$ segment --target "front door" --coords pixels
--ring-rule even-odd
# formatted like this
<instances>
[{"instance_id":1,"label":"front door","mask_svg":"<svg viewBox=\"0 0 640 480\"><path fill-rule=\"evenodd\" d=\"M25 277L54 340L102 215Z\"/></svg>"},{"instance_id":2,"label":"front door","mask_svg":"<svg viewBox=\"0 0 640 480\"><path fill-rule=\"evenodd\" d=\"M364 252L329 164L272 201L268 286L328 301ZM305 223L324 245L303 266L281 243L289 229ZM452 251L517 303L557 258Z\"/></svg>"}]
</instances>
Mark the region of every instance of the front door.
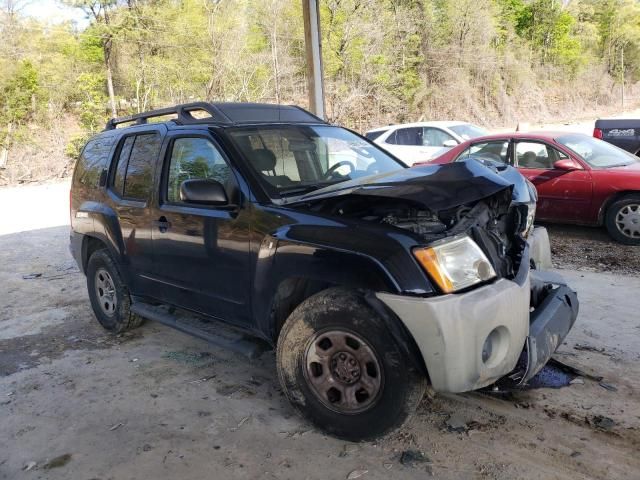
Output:
<instances>
[{"instance_id":1,"label":"front door","mask_svg":"<svg viewBox=\"0 0 640 480\"><path fill-rule=\"evenodd\" d=\"M520 172L534 184L538 192L539 199L537 206L536 218L540 220L571 222L579 223L586 221L589 215L592 199L592 179L589 171L583 169L568 171L554 168L554 163L559 160L571 158L557 149L543 142L525 140L527 141L516 141L514 151L514 161Z\"/></svg>"},{"instance_id":2,"label":"front door","mask_svg":"<svg viewBox=\"0 0 640 480\"><path fill-rule=\"evenodd\" d=\"M235 323L247 323L250 318L250 267L249 260L250 210L239 205L240 195L235 174L218 144L210 137L201 133L186 134L181 132L169 138L164 163L154 227L152 231L155 263L154 275L162 291L161 297L170 303ZM180 184L187 179L215 179L225 186L230 205L217 207L192 205L182 202L180 196Z\"/></svg>"}]
</instances>

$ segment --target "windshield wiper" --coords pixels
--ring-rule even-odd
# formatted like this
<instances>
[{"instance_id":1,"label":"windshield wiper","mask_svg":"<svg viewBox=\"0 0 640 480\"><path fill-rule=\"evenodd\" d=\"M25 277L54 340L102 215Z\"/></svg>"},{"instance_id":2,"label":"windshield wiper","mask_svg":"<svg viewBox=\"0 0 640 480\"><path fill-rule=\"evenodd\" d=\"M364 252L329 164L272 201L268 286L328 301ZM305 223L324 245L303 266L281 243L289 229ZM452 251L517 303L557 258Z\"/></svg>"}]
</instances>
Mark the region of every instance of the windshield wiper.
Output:
<instances>
[{"instance_id":1,"label":"windshield wiper","mask_svg":"<svg viewBox=\"0 0 640 480\"><path fill-rule=\"evenodd\" d=\"M302 186L287 188L279 190L279 193L281 197L307 193L318 189L326 185L305 185L307 186Z\"/></svg>"}]
</instances>

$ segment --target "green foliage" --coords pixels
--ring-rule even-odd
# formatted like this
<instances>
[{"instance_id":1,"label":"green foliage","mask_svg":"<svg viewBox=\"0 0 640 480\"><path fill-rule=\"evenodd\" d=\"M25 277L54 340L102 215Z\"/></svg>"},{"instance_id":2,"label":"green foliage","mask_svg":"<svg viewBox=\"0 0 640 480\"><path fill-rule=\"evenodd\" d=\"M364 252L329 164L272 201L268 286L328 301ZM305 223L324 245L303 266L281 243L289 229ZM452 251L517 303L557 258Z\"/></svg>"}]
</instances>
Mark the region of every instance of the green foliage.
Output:
<instances>
[{"instance_id":1,"label":"green foliage","mask_svg":"<svg viewBox=\"0 0 640 480\"><path fill-rule=\"evenodd\" d=\"M532 91L544 92L543 88L571 93L585 85L581 76L608 71L607 80L616 82L640 80L640 3L632 0L353 0L322 0L320 13L328 117L359 129L392 121L455 117L492 121L517 114L520 103L531 109L522 98ZM70 142L68 153L75 155L83 138L102 128L110 110L107 65L111 71L115 102L119 115L192 100L259 101L306 104L306 73L301 1L297 0L143 0L62 0L88 13L89 25L79 32L71 23L47 26L33 19L0 16L0 132L7 132L11 122L15 141L19 125L31 123L46 125L70 112L79 122L84 134ZM535 100L544 111L544 97Z\"/></svg>"},{"instance_id":2,"label":"green foliage","mask_svg":"<svg viewBox=\"0 0 640 480\"><path fill-rule=\"evenodd\" d=\"M20 124L27 120L31 115L35 114L35 98L38 92L38 74L36 69L30 61L25 60L20 62L15 70L7 80L0 94L0 99L2 107L2 117L5 122Z\"/></svg>"}]
</instances>

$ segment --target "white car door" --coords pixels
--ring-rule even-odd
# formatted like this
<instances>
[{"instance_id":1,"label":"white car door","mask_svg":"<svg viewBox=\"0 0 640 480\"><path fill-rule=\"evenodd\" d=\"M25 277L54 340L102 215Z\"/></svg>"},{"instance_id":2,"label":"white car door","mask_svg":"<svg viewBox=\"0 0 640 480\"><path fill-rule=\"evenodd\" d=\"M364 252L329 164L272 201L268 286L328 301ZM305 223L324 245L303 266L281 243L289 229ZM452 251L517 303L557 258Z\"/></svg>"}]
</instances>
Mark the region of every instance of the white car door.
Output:
<instances>
[{"instance_id":1,"label":"white car door","mask_svg":"<svg viewBox=\"0 0 640 480\"><path fill-rule=\"evenodd\" d=\"M457 143L450 135L440 129L428 127L404 127L395 129L388 134L380 137L376 142L405 163L410 166L417 162L423 162L428 161L436 157L444 151ZM443 144L448 140L449 144L446 148Z\"/></svg>"}]
</instances>

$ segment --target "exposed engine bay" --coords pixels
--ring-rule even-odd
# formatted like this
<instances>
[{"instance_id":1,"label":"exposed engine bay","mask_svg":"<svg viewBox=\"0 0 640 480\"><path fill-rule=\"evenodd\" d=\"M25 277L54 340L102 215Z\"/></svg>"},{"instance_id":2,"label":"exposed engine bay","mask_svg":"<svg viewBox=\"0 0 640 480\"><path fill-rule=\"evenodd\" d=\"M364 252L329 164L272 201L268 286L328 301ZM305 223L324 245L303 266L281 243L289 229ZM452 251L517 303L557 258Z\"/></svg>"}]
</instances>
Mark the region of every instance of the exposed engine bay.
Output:
<instances>
[{"instance_id":1,"label":"exposed engine bay","mask_svg":"<svg viewBox=\"0 0 640 480\"><path fill-rule=\"evenodd\" d=\"M308 206L313 211L333 216L354 218L412 232L421 243L429 243L441 238L464 234L469 235L483 250L491 262L498 276L508 278L513 277L518 266L524 242L520 234L526 212L515 206L511 206L511 191L506 189L485 199L436 212L409 200L385 197L349 195L328 198Z\"/></svg>"}]
</instances>

